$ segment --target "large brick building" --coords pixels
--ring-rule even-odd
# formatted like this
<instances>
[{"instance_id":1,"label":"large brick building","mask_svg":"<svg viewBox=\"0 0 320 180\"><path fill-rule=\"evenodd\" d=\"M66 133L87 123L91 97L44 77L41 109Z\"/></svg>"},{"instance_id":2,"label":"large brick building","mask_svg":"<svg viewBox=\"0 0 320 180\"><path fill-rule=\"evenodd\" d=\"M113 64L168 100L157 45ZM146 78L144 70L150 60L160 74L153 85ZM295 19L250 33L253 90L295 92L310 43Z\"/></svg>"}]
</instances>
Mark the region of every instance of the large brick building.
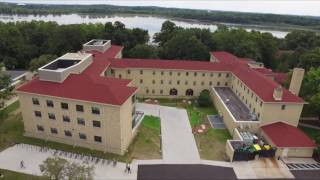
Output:
<instances>
[{"instance_id":1,"label":"large brick building","mask_svg":"<svg viewBox=\"0 0 320 180\"><path fill-rule=\"evenodd\" d=\"M303 107L305 103L298 95L303 75L303 71L296 69L289 90L281 87L274 79L271 72L266 74L266 70L261 63L239 58L227 52L212 52L210 62L196 61L133 59L122 58L122 47L113 45L110 41L102 40L93 40L83 45L83 51L76 53L68 53L39 69L39 77L34 79L22 86L17 90L20 100L25 128L25 135L33 137L45 139L121 154L125 152L135 134L136 125L139 119L135 111L135 97L180 98L191 98L199 96L200 92L205 90L210 92L213 101L223 119L226 126L231 134L235 128L246 128L254 132L258 131L261 126L281 121L296 127Z\"/></svg>"}]
</instances>

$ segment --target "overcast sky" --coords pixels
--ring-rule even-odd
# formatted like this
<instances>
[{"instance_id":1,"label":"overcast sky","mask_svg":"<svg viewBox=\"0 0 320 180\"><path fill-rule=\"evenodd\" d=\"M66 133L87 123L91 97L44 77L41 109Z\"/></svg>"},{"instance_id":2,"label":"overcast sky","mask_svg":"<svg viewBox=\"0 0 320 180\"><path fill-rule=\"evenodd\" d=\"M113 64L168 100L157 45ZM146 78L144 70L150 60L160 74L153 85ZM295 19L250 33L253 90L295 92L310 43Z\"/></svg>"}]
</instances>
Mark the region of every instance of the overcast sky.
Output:
<instances>
[{"instance_id":1,"label":"overcast sky","mask_svg":"<svg viewBox=\"0 0 320 180\"><path fill-rule=\"evenodd\" d=\"M26 3L58 4L108 4L130 6L149 6L172 7L198 9L222 10L227 11L233 11L252 12L265 13L286 14L301 15L320 16L320 0L161 0L163 1L155 0L148 0L150 1L142 0L80 0L0 0L1 1L11 2Z\"/></svg>"}]
</instances>

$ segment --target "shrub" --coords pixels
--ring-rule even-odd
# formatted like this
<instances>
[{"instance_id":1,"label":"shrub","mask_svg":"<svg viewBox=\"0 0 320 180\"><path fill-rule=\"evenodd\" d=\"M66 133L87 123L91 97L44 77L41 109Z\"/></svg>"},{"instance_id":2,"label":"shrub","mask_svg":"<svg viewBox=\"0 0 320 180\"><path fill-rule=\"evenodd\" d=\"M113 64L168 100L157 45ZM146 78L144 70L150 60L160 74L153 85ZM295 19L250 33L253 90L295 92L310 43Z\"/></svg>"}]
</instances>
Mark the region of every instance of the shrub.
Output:
<instances>
[{"instance_id":1,"label":"shrub","mask_svg":"<svg viewBox=\"0 0 320 180\"><path fill-rule=\"evenodd\" d=\"M199 106L204 107L210 106L212 103L209 91L207 90L203 90L200 94L200 96L198 98L198 102Z\"/></svg>"}]
</instances>

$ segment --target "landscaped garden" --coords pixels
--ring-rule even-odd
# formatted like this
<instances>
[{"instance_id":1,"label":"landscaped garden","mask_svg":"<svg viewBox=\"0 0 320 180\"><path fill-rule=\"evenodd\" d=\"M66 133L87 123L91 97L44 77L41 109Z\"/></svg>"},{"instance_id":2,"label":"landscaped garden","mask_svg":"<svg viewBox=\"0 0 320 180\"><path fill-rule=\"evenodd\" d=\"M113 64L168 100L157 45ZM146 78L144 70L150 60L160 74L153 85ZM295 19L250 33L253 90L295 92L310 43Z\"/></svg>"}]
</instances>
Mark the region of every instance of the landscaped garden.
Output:
<instances>
[{"instance_id":1,"label":"landscaped garden","mask_svg":"<svg viewBox=\"0 0 320 180\"><path fill-rule=\"evenodd\" d=\"M211 102L206 102L207 106L200 106L198 100L194 99L189 100L179 99L151 99L151 103L157 103L164 106L169 106L186 109L189 117L190 124L193 129L198 129L196 128L204 124L207 129L202 132L203 133L198 133L194 132L195 139L197 144L200 155L202 159L213 160L225 160L225 145L227 140L232 138L227 129L213 129L210 124L207 118L207 115L213 115L218 114L214 106ZM145 102L147 99L140 99L141 102Z\"/></svg>"},{"instance_id":2,"label":"landscaped garden","mask_svg":"<svg viewBox=\"0 0 320 180\"><path fill-rule=\"evenodd\" d=\"M138 133L125 155L121 156L114 154L78 147L73 147L73 146L55 142L47 141L42 140L23 136L23 125L21 112L19 112L19 103L15 102L0 112L0 151L1 151L17 143L23 143L49 147L52 148L74 153L85 154L97 157L108 159L113 159L124 162L130 162L133 158L138 159L157 159L161 158L160 143L160 119L156 117L146 116L143 120L138 130Z\"/></svg>"}]
</instances>

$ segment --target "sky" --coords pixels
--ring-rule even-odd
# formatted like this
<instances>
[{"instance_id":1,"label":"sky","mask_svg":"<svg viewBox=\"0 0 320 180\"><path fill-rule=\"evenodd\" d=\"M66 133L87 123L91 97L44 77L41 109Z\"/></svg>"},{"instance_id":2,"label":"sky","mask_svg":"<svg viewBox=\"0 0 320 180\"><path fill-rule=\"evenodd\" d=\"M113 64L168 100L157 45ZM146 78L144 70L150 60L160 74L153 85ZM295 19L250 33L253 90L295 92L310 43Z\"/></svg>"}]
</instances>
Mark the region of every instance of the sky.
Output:
<instances>
[{"instance_id":1,"label":"sky","mask_svg":"<svg viewBox=\"0 0 320 180\"><path fill-rule=\"evenodd\" d=\"M163 1L155 0L114 0L0 0L3 2L28 3L56 4L107 4L129 6L149 6L170 7L196 9L216 10L229 11L254 12L261 13L286 14L297 15L320 16L320 0L161 0Z\"/></svg>"}]
</instances>

